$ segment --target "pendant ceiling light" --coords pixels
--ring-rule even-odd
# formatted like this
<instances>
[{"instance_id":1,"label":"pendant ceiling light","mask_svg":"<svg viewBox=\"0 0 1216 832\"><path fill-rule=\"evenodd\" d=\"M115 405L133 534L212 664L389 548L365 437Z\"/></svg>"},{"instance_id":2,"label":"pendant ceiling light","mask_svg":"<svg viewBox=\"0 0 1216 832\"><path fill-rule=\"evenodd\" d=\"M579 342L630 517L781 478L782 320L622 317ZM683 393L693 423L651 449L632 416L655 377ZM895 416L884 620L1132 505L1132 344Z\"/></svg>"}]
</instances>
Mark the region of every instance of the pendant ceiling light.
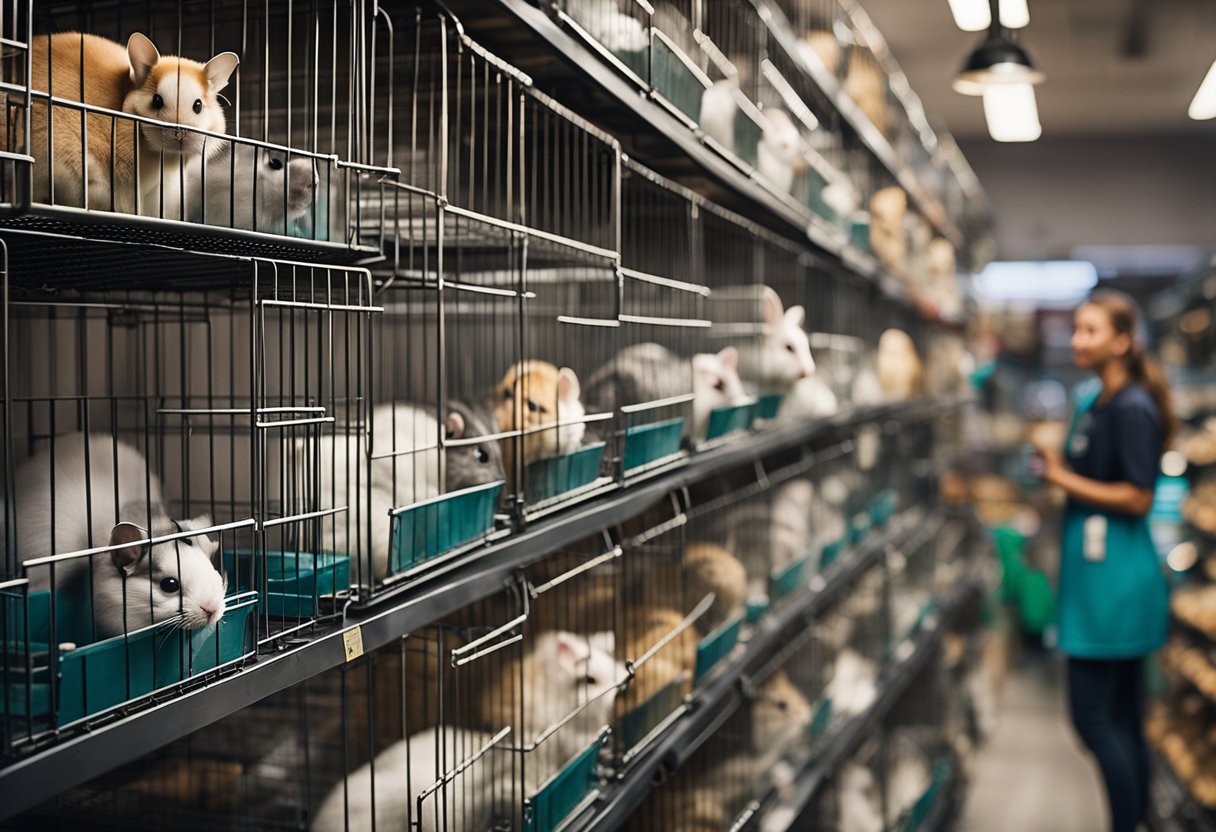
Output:
<instances>
[{"instance_id":1,"label":"pendant ceiling light","mask_svg":"<svg viewBox=\"0 0 1216 832\"><path fill-rule=\"evenodd\" d=\"M961 94L977 96L983 95L985 86L1001 84L1033 85L1045 81L1045 75L1035 67L1026 51L1016 43L1014 32L1000 23L998 14L992 14L992 21L985 39L968 57L963 67L953 80L953 89ZM992 6L996 5L997 0L992 0Z\"/></svg>"}]
</instances>

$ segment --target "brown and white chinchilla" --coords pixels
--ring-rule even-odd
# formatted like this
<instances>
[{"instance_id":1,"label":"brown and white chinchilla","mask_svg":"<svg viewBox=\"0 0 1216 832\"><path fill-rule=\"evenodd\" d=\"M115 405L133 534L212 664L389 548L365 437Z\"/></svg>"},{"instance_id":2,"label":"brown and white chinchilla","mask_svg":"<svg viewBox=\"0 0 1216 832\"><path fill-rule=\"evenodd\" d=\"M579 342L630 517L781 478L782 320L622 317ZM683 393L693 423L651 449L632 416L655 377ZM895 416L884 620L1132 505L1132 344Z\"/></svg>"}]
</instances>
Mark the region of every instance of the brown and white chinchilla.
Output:
<instances>
[{"instance_id":1,"label":"brown and white chinchilla","mask_svg":"<svg viewBox=\"0 0 1216 832\"><path fill-rule=\"evenodd\" d=\"M55 563L55 588L87 593L85 582L92 562L92 607L97 637L106 638L180 617L184 628L195 629L217 623L225 612L225 579L215 563L219 543L203 534L150 545L143 541L183 531L204 530L213 524L206 514L190 520L172 521L165 511L160 482L139 450L108 435L88 434L83 433L55 436L53 449L45 449L21 465L16 474L17 543L26 560L108 546L117 548L90 556L65 559ZM27 574L33 591L52 589L50 564L31 567Z\"/></svg>"},{"instance_id":2,"label":"brown and white chinchilla","mask_svg":"<svg viewBox=\"0 0 1216 832\"><path fill-rule=\"evenodd\" d=\"M45 101L36 97L31 111L31 154L34 158L34 201L52 202L59 206L84 207L87 193L88 208L181 219L182 206L183 158L197 157L203 152L205 136L182 127L224 133L228 124L218 97L240 61L233 52L222 52L204 64L185 58L161 55L151 40L139 32L132 34L125 47L100 36L74 32L35 36L32 48L32 89L85 104L166 122L167 126L132 122L98 113L86 116L87 140L83 135L79 109L57 104L51 114ZM219 142L212 140L207 146L219 150Z\"/></svg>"}]
</instances>

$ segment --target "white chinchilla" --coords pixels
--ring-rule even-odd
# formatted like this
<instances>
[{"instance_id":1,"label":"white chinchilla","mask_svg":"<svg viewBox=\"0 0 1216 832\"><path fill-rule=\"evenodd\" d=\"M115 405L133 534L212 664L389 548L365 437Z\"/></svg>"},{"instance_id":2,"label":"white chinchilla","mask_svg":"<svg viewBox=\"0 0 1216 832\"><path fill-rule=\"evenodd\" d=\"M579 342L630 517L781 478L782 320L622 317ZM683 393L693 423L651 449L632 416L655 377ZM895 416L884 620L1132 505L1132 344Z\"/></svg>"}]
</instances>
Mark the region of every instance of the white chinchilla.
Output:
<instances>
[{"instance_id":1,"label":"white chinchilla","mask_svg":"<svg viewBox=\"0 0 1216 832\"><path fill-rule=\"evenodd\" d=\"M800 380L812 376L816 368L810 349L808 334L804 331L805 311L800 304L785 310L781 299L771 287L764 286L763 290L762 307L763 339L741 345L739 351L738 372L747 388L755 392L785 394Z\"/></svg>"},{"instance_id":2,"label":"white chinchilla","mask_svg":"<svg viewBox=\"0 0 1216 832\"><path fill-rule=\"evenodd\" d=\"M734 347L726 347L716 353L704 353L693 356L693 390L694 394L692 436L699 438L704 437L707 431L711 412L718 408L745 404L748 398L738 374L738 350Z\"/></svg>"},{"instance_id":3,"label":"white chinchilla","mask_svg":"<svg viewBox=\"0 0 1216 832\"><path fill-rule=\"evenodd\" d=\"M290 224L307 213L313 201L313 189L319 180L312 159L300 157L288 159L284 152L224 141L225 147L204 162L200 157L189 161L189 169L192 181L201 184L201 195L195 192L188 200L187 218L191 221L230 228L280 234L286 233Z\"/></svg>"},{"instance_id":4,"label":"white chinchilla","mask_svg":"<svg viewBox=\"0 0 1216 832\"><path fill-rule=\"evenodd\" d=\"M612 633L594 634L585 638L565 631L549 631L539 636L519 667L513 662L481 692L477 720L495 728L494 732L435 726L385 749L372 763L366 764L335 785L322 804L311 827L312 832L371 830L373 818L377 829L401 829L410 818L418 829L431 832L442 829L488 832L494 825L496 813L516 813L509 803L520 762L508 748L535 740L538 735L561 722L582 704L590 703L539 745L528 760L525 788L529 795L570 758L587 747L611 719L614 697L607 692L625 679L626 669L611 658ZM491 742L495 732L510 725L512 734L459 774L452 773ZM522 671L526 692L522 725L516 723L519 675ZM423 801L422 818L415 813L419 797L447 774L453 778ZM373 784L376 800L372 806Z\"/></svg>"},{"instance_id":5,"label":"white chinchilla","mask_svg":"<svg viewBox=\"0 0 1216 832\"><path fill-rule=\"evenodd\" d=\"M758 171L779 193L788 194L792 188L795 175L804 169L806 163L802 153L802 138L796 125L786 112L778 108L764 109L765 122L762 137L758 147L757 163Z\"/></svg>"},{"instance_id":6,"label":"white chinchilla","mask_svg":"<svg viewBox=\"0 0 1216 832\"><path fill-rule=\"evenodd\" d=\"M211 527L210 516L173 522L164 511L161 484L140 452L108 435L88 434L79 433L55 436L53 449L44 450L22 464L16 473L17 543L26 560L108 546L122 547L88 557L73 558L55 563L55 588L74 590L88 573L91 560L93 617L99 639L180 617L186 630L217 624L224 612L225 579L215 563L219 543L202 534L148 546L147 539ZM51 589L50 566L37 566L28 571L32 591Z\"/></svg>"},{"instance_id":7,"label":"white chinchilla","mask_svg":"<svg viewBox=\"0 0 1216 832\"><path fill-rule=\"evenodd\" d=\"M738 83L733 79L718 80L703 92L702 97L699 124L704 134L716 142L724 149L733 153L735 148L734 137L734 122L739 110L737 99L739 92Z\"/></svg>"}]
</instances>

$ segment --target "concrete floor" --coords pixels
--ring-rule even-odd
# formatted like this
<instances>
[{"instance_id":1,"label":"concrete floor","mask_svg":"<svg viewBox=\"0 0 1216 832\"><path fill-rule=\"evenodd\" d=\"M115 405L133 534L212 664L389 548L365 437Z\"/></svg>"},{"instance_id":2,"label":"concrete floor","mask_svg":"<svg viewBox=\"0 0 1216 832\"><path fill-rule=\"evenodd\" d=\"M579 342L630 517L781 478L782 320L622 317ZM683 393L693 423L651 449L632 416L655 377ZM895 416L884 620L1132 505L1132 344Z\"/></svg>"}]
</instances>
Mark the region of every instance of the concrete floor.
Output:
<instances>
[{"instance_id":1,"label":"concrete floor","mask_svg":"<svg viewBox=\"0 0 1216 832\"><path fill-rule=\"evenodd\" d=\"M1107 827L1105 802L1097 769L1083 751L1068 722L1062 664L1039 656L1022 656L1018 667L1007 679L1000 699L998 731L977 753L966 804L956 827L961 832L1103 832Z\"/></svg>"}]
</instances>

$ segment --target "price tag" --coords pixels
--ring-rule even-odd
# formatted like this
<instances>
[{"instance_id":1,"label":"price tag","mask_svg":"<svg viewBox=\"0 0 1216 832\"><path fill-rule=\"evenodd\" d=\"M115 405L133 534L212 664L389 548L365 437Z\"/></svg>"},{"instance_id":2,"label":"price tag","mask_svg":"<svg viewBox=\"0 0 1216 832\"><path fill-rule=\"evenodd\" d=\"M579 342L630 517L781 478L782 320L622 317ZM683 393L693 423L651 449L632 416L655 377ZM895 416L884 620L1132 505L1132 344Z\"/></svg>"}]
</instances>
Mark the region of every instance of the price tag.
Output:
<instances>
[{"instance_id":1,"label":"price tag","mask_svg":"<svg viewBox=\"0 0 1216 832\"><path fill-rule=\"evenodd\" d=\"M351 661L363 656L364 650L360 627L356 626L351 629L343 632L343 639L346 661Z\"/></svg>"}]
</instances>

